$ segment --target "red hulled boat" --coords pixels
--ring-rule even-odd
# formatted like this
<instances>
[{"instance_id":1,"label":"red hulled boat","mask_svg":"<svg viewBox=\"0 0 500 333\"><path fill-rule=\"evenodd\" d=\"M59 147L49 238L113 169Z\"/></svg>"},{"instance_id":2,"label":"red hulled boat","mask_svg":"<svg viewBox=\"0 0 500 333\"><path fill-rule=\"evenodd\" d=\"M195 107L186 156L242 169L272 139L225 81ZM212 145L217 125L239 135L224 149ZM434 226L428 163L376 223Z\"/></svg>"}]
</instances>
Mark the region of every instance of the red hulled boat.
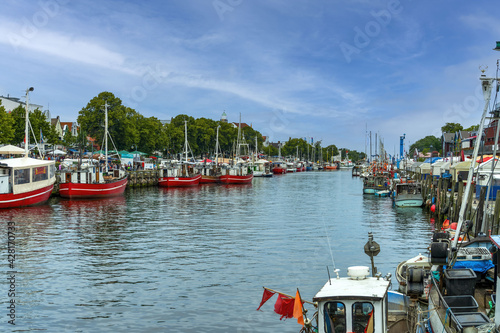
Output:
<instances>
[{"instance_id":1,"label":"red hulled boat","mask_svg":"<svg viewBox=\"0 0 500 333\"><path fill-rule=\"evenodd\" d=\"M0 208L11 208L36 205L46 202L49 198L52 192L55 181L55 162L52 160L39 160L28 157L29 153L29 106L28 93L34 89L32 87L26 90L25 125L25 149L12 146L7 146L0 148L0 154L24 154L24 157L16 158L9 158L0 160Z\"/></svg>"},{"instance_id":2,"label":"red hulled boat","mask_svg":"<svg viewBox=\"0 0 500 333\"><path fill-rule=\"evenodd\" d=\"M187 138L187 121L185 121L185 143L184 148L185 160L180 163L172 161L170 165L163 169L163 174L158 181L158 185L162 187L184 187L195 186L199 185L202 176L194 167L194 163L189 162L188 157L188 152L190 150Z\"/></svg>"},{"instance_id":3,"label":"red hulled boat","mask_svg":"<svg viewBox=\"0 0 500 333\"><path fill-rule=\"evenodd\" d=\"M128 180L128 176L124 170L118 169L108 170L108 121L107 102L105 102L105 160L105 165L103 168L98 161L91 159L84 163L77 161L76 166L68 165L66 170L61 171L61 181L59 187L59 192L61 197L73 199L96 199L112 197L122 195L125 191Z\"/></svg>"}]
</instances>

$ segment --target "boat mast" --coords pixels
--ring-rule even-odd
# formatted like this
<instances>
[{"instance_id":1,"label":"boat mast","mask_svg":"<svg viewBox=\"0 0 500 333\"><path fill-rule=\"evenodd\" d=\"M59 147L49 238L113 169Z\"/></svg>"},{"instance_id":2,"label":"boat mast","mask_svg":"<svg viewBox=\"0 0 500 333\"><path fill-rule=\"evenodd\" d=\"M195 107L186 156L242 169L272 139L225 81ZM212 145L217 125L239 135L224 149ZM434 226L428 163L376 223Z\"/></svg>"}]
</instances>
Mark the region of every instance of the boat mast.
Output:
<instances>
[{"instance_id":1,"label":"boat mast","mask_svg":"<svg viewBox=\"0 0 500 333\"><path fill-rule=\"evenodd\" d=\"M187 164L188 161L188 147L187 130L187 120L185 120L185 160Z\"/></svg>"},{"instance_id":2,"label":"boat mast","mask_svg":"<svg viewBox=\"0 0 500 333\"><path fill-rule=\"evenodd\" d=\"M254 162L258 160L258 144L257 135L255 139L256 142L255 147L255 151Z\"/></svg>"},{"instance_id":3,"label":"boat mast","mask_svg":"<svg viewBox=\"0 0 500 333\"><path fill-rule=\"evenodd\" d=\"M107 111L108 105L106 100L104 107L105 107L105 134L104 132L105 138L105 172L108 172L108 113Z\"/></svg>"},{"instance_id":4,"label":"boat mast","mask_svg":"<svg viewBox=\"0 0 500 333\"><path fill-rule=\"evenodd\" d=\"M241 139L241 111L239 117L238 133L236 146L237 148L237 154L236 152L235 156L236 154L235 159L239 157L241 153L240 149Z\"/></svg>"},{"instance_id":5,"label":"boat mast","mask_svg":"<svg viewBox=\"0 0 500 333\"><path fill-rule=\"evenodd\" d=\"M218 165L218 158L219 144L218 140L219 132L220 125L219 124L217 128L216 139L216 150L215 154L216 166Z\"/></svg>"},{"instance_id":6,"label":"boat mast","mask_svg":"<svg viewBox=\"0 0 500 333\"><path fill-rule=\"evenodd\" d=\"M25 157L29 157L29 92L35 90L33 89L35 88L31 87L26 90L26 91L25 120Z\"/></svg>"},{"instance_id":7,"label":"boat mast","mask_svg":"<svg viewBox=\"0 0 500 333\"><path fill-rule=\"evenodd\" d=\"M465 211L470 194L470 190L472 179L474 173L475 165L477 159L479 148L481 144L483 134L484 124L491 97L492 83L498 79L490 78L486 77L483 69L480 79L484 97L485 103L481 120L474 148L472 160L467 179L467 182L464 195L462 200L462 204L460 208L459 217L456 230L457 230L458 235L454 237L454 238L451 244L451 249L455 249L457 245L460 233L464 220Z\"/></svg>"}]
</instances>

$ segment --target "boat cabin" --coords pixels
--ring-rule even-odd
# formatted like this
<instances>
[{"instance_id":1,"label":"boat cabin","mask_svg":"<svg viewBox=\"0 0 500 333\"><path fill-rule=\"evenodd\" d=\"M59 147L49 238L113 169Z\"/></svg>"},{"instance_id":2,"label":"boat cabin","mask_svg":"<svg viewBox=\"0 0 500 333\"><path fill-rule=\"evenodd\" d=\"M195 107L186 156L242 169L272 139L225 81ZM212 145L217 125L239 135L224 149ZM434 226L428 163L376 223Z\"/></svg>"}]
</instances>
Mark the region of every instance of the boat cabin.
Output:
<instances>
[{"instance_id":1,"label":"boat cabin","mask_svg":"<svg viewBox=\"0 0 500 333\"><path fill-rule=\"evenodd\" d=\"M312 300L318 303L318 333L375 332L387 332L388 326L387 320L388 306L388 291L390 284L390 280L380 277L369 277L369 268L364 266L354 266L348 268L348 277L341 278L338 276L329 280L314 297Z\"/></svg>"},{"instance_id":2,"label":"boat cabin","mask_svg":"<svg viewBox=\"0 0 500 333\"><path fill-rule=\"evenodd\" d=\"M55 166L53 161L41 160L26 158L17 158L15 159L6 159L0 161L0 194L9 194L7 193L17 194L29 192L36 189L52 185L55 181Z\"/></svg>"}]
</instances>

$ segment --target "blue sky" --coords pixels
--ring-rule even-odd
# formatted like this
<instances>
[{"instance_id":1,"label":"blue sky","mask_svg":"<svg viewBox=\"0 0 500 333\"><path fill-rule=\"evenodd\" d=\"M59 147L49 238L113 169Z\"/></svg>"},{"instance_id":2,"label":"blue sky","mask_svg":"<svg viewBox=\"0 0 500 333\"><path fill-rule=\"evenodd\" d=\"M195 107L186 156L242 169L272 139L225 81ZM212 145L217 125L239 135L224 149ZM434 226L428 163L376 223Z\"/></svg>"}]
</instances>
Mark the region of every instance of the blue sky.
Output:
<instances>
[{"instance_id":1,"label":"blue sky","mask_svg":"<svg viewBox=\"0 0 500 333\"><path fill-rule=\"evenodd\" d=\"M144 116L168 119L179 114L219 119L224 109L230 121L238 121L239 116L273 141L286 141L290 137L312 137L326 146L330 144L365 152L366 130L382 137L388 153L399 152L399 136L405 133L407 145L429 135L440 136L440 127L447 122L458 122L466 127L479 123L483 104L479 89L479 65L488 66L488 76L495 76L496 59L500 58L500 52L491 51L500 38L499 7L495 1L476 3L470 1L352 0L347 1L277 0L88 1L54 0L28 1L4 0L0 17L0 51L2 56L0 94L21 97L28 86L36 87L30 101L49 107L52 117L59 115L62 121L75 121L79 110L102 91L110 91Z\"/></svg>"}]
</instances>

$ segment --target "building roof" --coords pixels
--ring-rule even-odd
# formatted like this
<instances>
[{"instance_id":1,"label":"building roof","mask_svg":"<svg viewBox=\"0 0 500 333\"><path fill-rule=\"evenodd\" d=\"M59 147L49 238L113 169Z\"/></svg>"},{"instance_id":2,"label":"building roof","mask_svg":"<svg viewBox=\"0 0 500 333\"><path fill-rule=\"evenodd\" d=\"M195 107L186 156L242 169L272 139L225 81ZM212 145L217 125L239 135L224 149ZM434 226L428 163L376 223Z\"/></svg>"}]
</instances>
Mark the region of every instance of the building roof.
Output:
<instances>
[{"instance_id":1,"label":"building roof","mask_svg":"<svg viewBox=\"0 0 500 333\"><path fill-rule=\"evenodd\" d=\"M71 132L74 123L72 122L60 122L62 128L63 127L64 129L64 126L68 126L68 128Z\"/></svg>"},{"instance_id":2,"label":"building roof","mask_svg":"<svg viewBox=\"0 0 500 333\"><path fill-rule=\"evenodd\" d=\"M59 116L55 117L57 118L51 118L51 123L54 127L59 121L60 124Z\"/></svg>"},{"instance_id":3,"label":"building roof","mask_svg":"<svg viewBox=\"0 0 500 333\"><path fill-rule=\"evenodd\" d=\"M251 127L251 126L245 123L241 123L241 128L250 127ZM235 122L230 123L233 124L234 127L239 127L240 124Z\"/></svg>"},{"instance_id":4,"label":"building roof","mask_svg":"<svg viewBox=\"0 0 500 333\"><path fill-rule=\"evenodd\" d=\"M453 143L455 138L455 133L443 133L443 138L445 143Z\"/></svg>"}]
</instances>

